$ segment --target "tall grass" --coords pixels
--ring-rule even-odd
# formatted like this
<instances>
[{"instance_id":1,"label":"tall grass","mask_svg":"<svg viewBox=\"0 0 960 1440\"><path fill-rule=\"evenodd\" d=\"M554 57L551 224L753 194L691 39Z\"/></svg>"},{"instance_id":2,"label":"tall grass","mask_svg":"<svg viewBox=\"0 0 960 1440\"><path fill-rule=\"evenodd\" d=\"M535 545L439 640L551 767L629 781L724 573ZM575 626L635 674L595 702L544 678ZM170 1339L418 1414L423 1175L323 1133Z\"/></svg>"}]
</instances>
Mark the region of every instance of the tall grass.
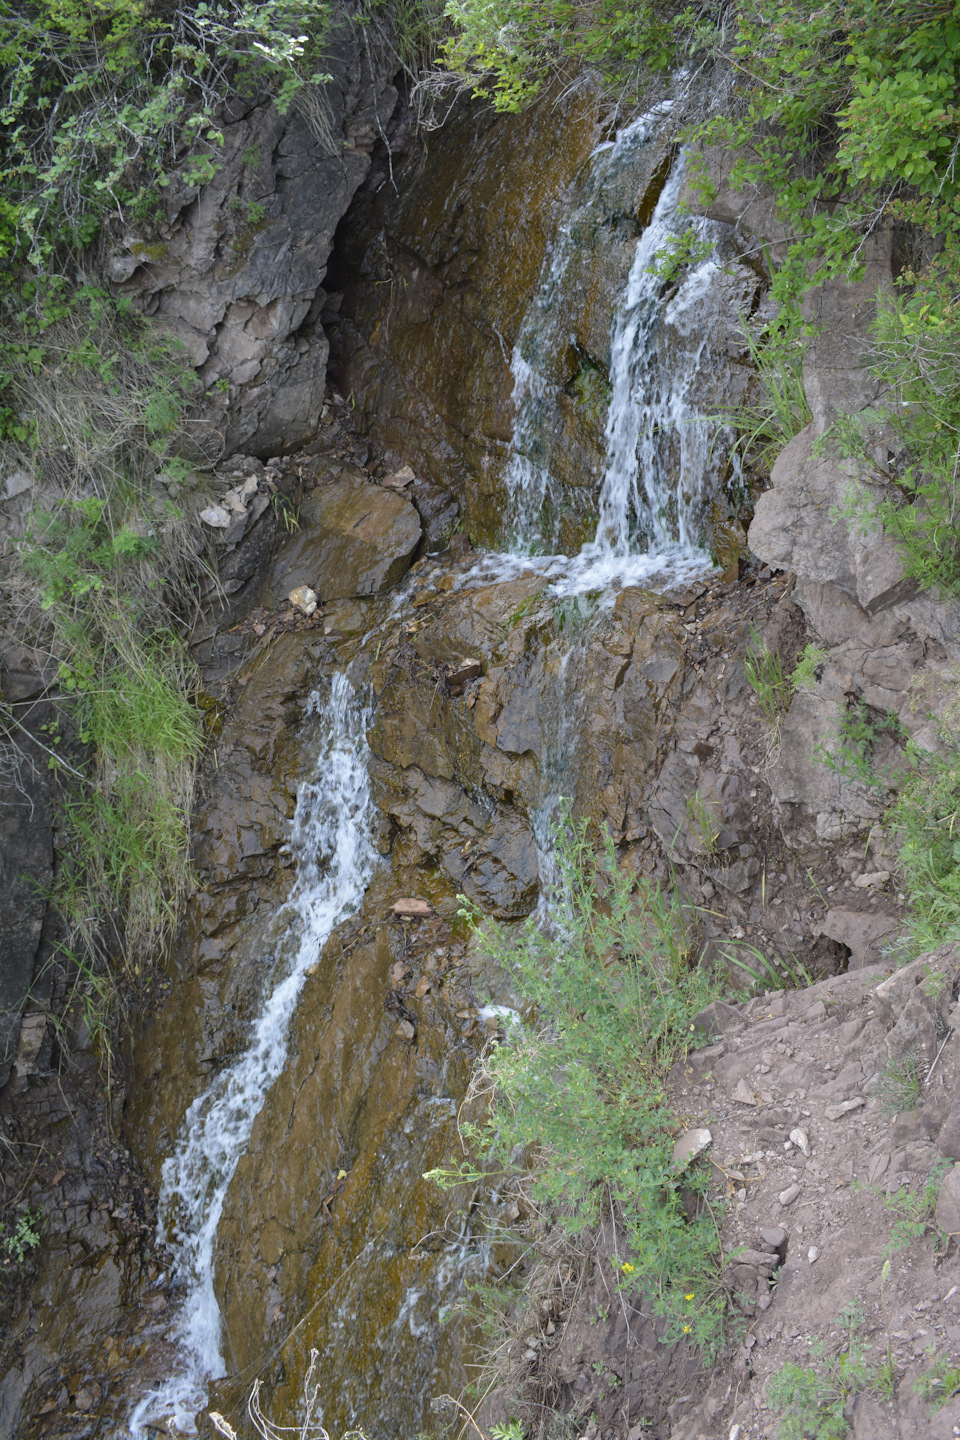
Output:
<instances>
[{"instance_id":1,"label":"tall grass","mask_svg":"<svg viewBox=\"0 0 960 1440\"><path fill-rule=\"evenodd\" d=\"M200 713L188 698L197 681L182 640L196 612L199 579L213 573L195 517L205 497L188 487L183 505L159 499L158 470L191 478L168 449L182 434L193 375L180 353L144 321L91 287L45 328L38 365L21 364L10 373L5 394L18 420L0 444L0 464L32 471L41 497L15 542L6 541L4 574L0 586L0 617L8 630L51 661L56 718L44 741L60 794L57 880L51 897L63 921L62 952L89 981L109 957L131 976L154 957L174 925L190 882L189 827L194 771L201 747ZM0 729L13 746L23 722L15 707L0 707Z\"/></svg>"},{"instance_id":2,"label":"tall grass","mask_svg":"<svg viewBox=\"0 0 960 1440\"><path fill-rule=\"evenodd\" d=\"M756 375L758 394L754 400L727 417L738 433L738 450L745 463L770 471L777 456L787 443L811 422L812 416L803 385L803 344L799 325L774 322L758 332L746 317L741 317L742 330Z\"/></svg>"}]
</instances>

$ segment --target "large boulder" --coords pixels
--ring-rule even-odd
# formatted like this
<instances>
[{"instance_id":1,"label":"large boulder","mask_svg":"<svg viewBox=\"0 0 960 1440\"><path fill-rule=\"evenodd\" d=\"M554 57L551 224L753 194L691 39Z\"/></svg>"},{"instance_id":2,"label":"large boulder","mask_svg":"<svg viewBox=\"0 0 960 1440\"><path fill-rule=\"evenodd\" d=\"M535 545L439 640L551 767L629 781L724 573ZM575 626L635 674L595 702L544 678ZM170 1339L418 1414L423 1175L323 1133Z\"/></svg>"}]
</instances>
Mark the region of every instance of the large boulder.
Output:
<instances>
[{"instance_id":1,"label":"large boulder","mask_svg":"<svg viewBox=\"0 0 960 1440\"><path fill-rule=\"evenodd\" d=\"M772 471L772 488L759 497L748 535L748 544L755 555L774 568L792 571L802 581L833 585L853 598L869 616L914 596L919 588L916 580L906 575L895 542L876 524L861 525L857 520L843 517L839 512L846 504L851 490L862 485L869 501L879 498L879 486L863 484L856 463L816 454L817 425L812 423L791 440L777 458Z\"/></svg>"},{"instance_id":2,"label":"large boulder","mask_svg":"<svg viewBox=\"0 0 960 1440\"><path fill-rule=\"evenodd\" d=\"M274 561L267 583L268 597L276 604L295 587L307 585L326 600L372 595L397 583L408 569L421 536L421 519L412 504L393 492L361 480L345 478L315 492L300 508L301 531Z\"/></svg>"}]
</instances>

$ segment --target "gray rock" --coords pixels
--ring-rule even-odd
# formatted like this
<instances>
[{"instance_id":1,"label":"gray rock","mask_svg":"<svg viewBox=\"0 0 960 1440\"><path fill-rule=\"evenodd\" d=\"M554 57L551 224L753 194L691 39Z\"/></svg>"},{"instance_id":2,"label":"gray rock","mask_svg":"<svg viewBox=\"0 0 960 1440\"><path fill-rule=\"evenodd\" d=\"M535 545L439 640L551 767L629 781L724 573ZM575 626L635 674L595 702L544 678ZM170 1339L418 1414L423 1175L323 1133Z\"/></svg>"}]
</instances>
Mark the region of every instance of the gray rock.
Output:
<instances>
[{"instance_id":1,"label":"gray rock","mask_svg":"<svg viewBox=\"0 0 960 1440\"><path fill-rule=\"evenodd\" d=\"M753 554L774 568L793 571L802 581L836 585L871 615L914 596L919 588L915 579L905 576L897 545L875 524L862 530L855 523L837 516L852 488L861 483L858 464L812 453L818 427L812 423L790 441L774 463L771 489L759 497L747 539ZM869 499L881 498L882 487L870 485Z\"/></svg>"},{"instance_id":2,"label":"gray rock","mask_svg":"<svg viewBox=\"0 0 960 1440\"><path fill-rule=\"evenodd\" d=\"M889 287L892 281L892 232L888 230L872 236L865 242L861 256L866 268L864 279L851 283L837 276L807 293L804 303L804 318L818 327L818 331L807 339L804 357L804 388L818 431L824 430L836 420L838 414L851 414L863 410L875 400L880 390L880 381L864 367L870 344L869 326L875 315L877 289Z\"/></svg>"},{"instance_id":3,"label":"gray rock","mask_svg":"<svg viewBox=\"0 0 960 1440\"><path fill-rule=\"evenodd\" d=\"M847 947L850 952L850 969L859 969L879 962L881 958L881 941L899 932L900 923L895 916L858 911L842 907L836 907L827 911L819 927L818 933Z\"/></svg>"},{"instance_id":4,"label":"gray rock","mask_svg":"<svg viewBox=\"0 0 960 1440\"><path fill-rule=\"evenodd\" d=\"M342 24L330 37L325 65L333 77L322 87L323 124L314 123L309 114L310 95L282 116L272 102L252 104L235 96L226 109L214 176L202 186L190 185L175 171L163 196L167 214L157 233L133 231L107 264L109 277L180 341L204 388L200 420L191 427L187 448L207 458L247 447L264 457L292 451L313 437L323 402L328 344L313 322L324 301L322 285L336 227L368 171L373 142L394 111L398 97L384 59L373 72L357 28Z\"/></svg>"},{"instance_id":5,"label":"gray rock","mask_svg":"<svg viewBox=\"0 0 960 1440\"><path fill-rule=\"evenodd\" d=\"M372 595L397 583L407 571L421 535L420 521L414 506L397 494L366 482L344 479L318 491L300 509L301 532L284 547L274 561L266 583L266 591L276 599L301 586L308 586L325 600Z\"/></svg>"},{"instance_id":6,"label":"gray rock","mask_svg":"<svg viewBox=\"0 0 960 1440\"><path fill-rule=\"evenodd\" d=\"M955 1166L945 1177L941 1185L936 1208L935 1219L939 1228L949 1235L960 1234L960 1167Z\"/></svg>"}]
</instances>

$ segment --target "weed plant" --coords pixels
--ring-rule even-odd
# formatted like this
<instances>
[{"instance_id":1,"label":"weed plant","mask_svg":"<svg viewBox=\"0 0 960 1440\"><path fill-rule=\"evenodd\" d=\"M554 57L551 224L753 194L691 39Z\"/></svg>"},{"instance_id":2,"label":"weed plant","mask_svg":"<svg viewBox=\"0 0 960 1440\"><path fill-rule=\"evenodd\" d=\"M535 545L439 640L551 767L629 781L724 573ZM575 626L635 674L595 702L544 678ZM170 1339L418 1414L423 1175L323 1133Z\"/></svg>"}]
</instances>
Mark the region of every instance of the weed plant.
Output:
<instances>
[{"instance_id":1,"label":"weed plant","mask_svg":"<svg viewBox=\"0 0 960 1440\"><path fill-rule=\"evenodd\" d=\"M827 655L827 651L810 642L805 647L798 659L791 678L791 687L794 692L798 690L812 690L819 682Z\"/></svg>"},{"instance_id":2,"label":"weed plant","mask_svg":"<svg viewBox=\"0 0 960 1440\"><path fill-rule=\"evenodd\" d=\"M924 1182L918 1189L912 1190L902 1185L897 1191L888 1193L884 1196L887 1207L896 1217L883 1255L889 1257L906 1248L916 1239L921 1238L933 1224L939 1192L944 1178L952 1167L951 1161L940 1160L934 1166Z\"/></svg>"},{"instance_id":3,"label":"weed plant","mask_svg":"<svg viewBox=\"0 0 960 1440\"><path fill-rule=\"evenodd\" d=\"M815 755L826 767L846 778L879 790L894 790L903 780L917 761L917 752L895 711L879 712L860 698L856 698L840 709L833 749L818 746Z\"/></svg>"},{"instance_id":4,"label":"weed plant","mask_svg":"<svg viewBox=\"0 0 960 1440\"><path fill-rule=\"evenodd\" d=\"M941 1356L934 1359L933 1363L916 1381L914 1387L917 1394L929 1405L935 1413L951 1400L960 1390L960 1368L953 1364L947 1356Z\"/></svg>"},{"instance_id":5,"label":"weed plant","mask_svg":"<svg viewBox=\"0 0 960 1440\"><path fill-rule=\"evenodd\" d=\"M0 1262L7 1266L22 1265L28 1253L40 1246L40 1237L37 1225L37 1217L28 1211L18 1218L13 1230L8 1233L0 1224Z\"/></svg>"},{"instance_id":6,"label":"weed plant","mask_svg":"<svg viewBox=\"0 0 960 1440\"><path fill-rule=\"evenodd\" d=\"M767 647L758 630L753 626L744 661L744 669L747 680L757 697L762 714L769 724L776 725L781 715L788 707L792 691L789 678L784 675L782 660L778 654Z\"/></svg>"},{"instance_id":7,"label":"weed plant","mask_svg":"<svg viewBox=\"0 0 960 1440\"><path fill-rule=\"evenodd\" d=\"M485 1059L483 1077L490 1105L485 1122L464 1131L493 1168L522 1178L533 1205L556 1217L569 1234L597 1222L602 1213L617 1213L622 1219L624 1274L650 1294L658 1314L666 1317L668 1339L687 1333L709 1351L719 1342L723 1306L717 1281L718 1236L709 1212L690 1220L680 1203L679 1180L672 1167L674 1121L666 1100L666 1076L671 1066L690 1046L693 1017L715 994L713 981L695 959L693 916L674 896L618 867L613 841L605 833L598 858L589 840L586 822L573 823L567 806L555 834L557 881L549 924L540 926L532 916L520 930L486 919L473 905L465 908L482 950L508 974L530 1020ZM704 1179L688 1171L683 1184L702 1193Z\"/></svg>"},{"instance_id":8,"label":"weed plant","mask_svg":"<svg viewBox=\"0 0 960 1440\"><path fill-rule=\"evenodd\" d=\"M844 1307L837 1320L846 1335L845 1345L836 1354L829 1354L825 1342L819 1339L810 1346L811 1364L788 1363L772 1375L767 1386L767 1401L772 1409L783 1416L778 1425L778 1440L842 1440L852 1432L845 1413L850 1402L858 1394L872 1394L887 1398L893 1394L894 1375L889 1360L872 1361L868 1349L856 1335L864 1317L855 1302Z\"/></svg>"},{"instance_id":9,"label":"weed plant","mask_svg":"<svg viewBox=\"0 0 960 1440\"><path fill-rule=\"evenodd\" d=\"M686 798L686 808L696 840L702 853L712 857L716 852L721 827L698 789L693 795Z\"/></svg>"},{"instance_id":10,"label":"weed plant","mask_svg":"<svg viewBox=\"0 0 960 1440\"><path fill-rule=\"evenodd\" d=\"M891 1116L907 1112L916 1108L922 1092L923 1068L922 1062L914 1051L903 1056L889 1061L883 1067L874 1093L880 1101L884 1115Z\"/></svg>"}]
</instances>

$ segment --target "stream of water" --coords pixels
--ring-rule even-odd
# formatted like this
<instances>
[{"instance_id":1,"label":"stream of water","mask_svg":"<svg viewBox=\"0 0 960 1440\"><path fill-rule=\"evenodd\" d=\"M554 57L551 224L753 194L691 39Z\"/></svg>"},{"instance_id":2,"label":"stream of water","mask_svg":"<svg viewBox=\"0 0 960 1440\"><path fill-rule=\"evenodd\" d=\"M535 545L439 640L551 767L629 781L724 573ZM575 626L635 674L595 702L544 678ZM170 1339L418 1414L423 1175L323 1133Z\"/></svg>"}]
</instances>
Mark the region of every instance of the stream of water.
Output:
<instances>
[{"instance_id":1,"label":"stream of water","mask_svg":"<svg viewBox=\"0 0 960 1440\"><path fill-rule=\"evenodd\" d=\"M193 1417L206 1402L208 1382L226 1372L221 1346L222 1323L214 1287L215 1237L229 1185L268 1090L286 1065L289 1027L305 978L335 926L360 904L377 862L371 839L372 808L368 779L366 732L369 718L345 675L334 676L328 689L312 693L306 708L307 724L313 716L321 735L312 775L299 786L291 838L299 869L294 891L275 921L279 955L268 994L246 1050L218 1075L187 1111L175 1152L164 1162L159 1203L160 1238L174 1251L173 1278L181 1297L177 1363L166 1381L139 1402L129 1420L134 1440L145 1437L147 1424L170 1416L181 1433L196 1433Z\"/></svg>"},{"instance_id":2,"label":"stream of water","mask_svg":"<svg viewBox=\"0 0 960 1440\"><path fill-rule=\"evenodd\" d=\"M616 306L610 340L609 399L605 431L605 465L599 489L596 534L575 556L556 553L556 525L549 521L562 504L562 486L544 461L545 435L558 389L538 367L558 346L563 328L563 283L575 253L575 232L588 216L597 223L604 212L606 187L637 165L638 156L659 132L672 104L669 100L625 127L614 140L595 151L575 209L560 226L537 292L525 316L512 357L515 421L510 456L504 476L510 503L504 526L512 539L505 554L483 558L478 572L486 578L534 569L551 580L554 593L562 597L652 583L661 588L682 583L711 568L711 556L704 546L704 514L728 455L720 423L698 414L690 397L703 365L710 361L706 316L714 313L720 297L714 293L721 270L714 243L716 226L686 214L679 205L687 164L683 152L672 161L652 215L637 242L625 289ZM668 301L669 282L658 271L658 259L691 238L701 258Z\"/></svg>"}]
</instances>

